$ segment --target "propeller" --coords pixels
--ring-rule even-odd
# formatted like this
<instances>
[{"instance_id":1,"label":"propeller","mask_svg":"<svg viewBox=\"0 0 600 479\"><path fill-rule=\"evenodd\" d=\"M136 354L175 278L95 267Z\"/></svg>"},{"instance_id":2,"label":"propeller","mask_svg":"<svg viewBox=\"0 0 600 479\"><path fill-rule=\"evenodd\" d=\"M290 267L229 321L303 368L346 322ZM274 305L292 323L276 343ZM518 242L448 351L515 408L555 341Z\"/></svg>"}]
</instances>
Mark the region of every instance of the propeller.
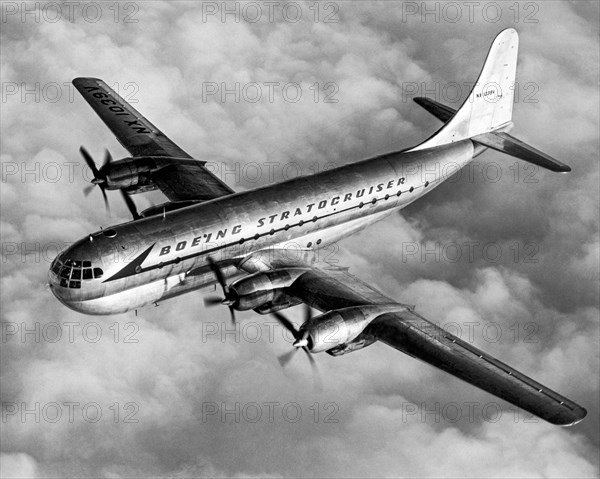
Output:
<instances>
[{"instance_id":1,"label":"propeller","mask_svg":"<svg viewBox=\"0 0 600 479\"><path fill-rule=\"evenodd\" d=\"M95 186L99 187L102 193L105 205L107 211L110 211L108 200L106 192L107 184L108 171L113 159L107 148L105 151L104 164L98 169L92 157L86 149L82 145L80 148L80 152L89 168L91 169L94 177L90 185L83 189L85 197L88 196ZM123 198L134 220L136 220L140 218L135 204L128 193L124 189L120 189Z\"/></svg>"},{"instance_id":2,"label":"propeller","mask_svg":"<svg viewBox=\"0 0 600 479\"><path fill-rule=\"evenodd\" d=\"M289 319L280 312L277 311L272 313L275 317L287 330L291 332L294 338L293 349L277 358L282 367L286 366L300 348L306 353L312 369L315 387L315 390L320 391L321 389L321 383L320 374L316 362L308 348L308 341L309 333L306 329L303 332L299 331ZM310 306L306 305L305 311L304 324L312 318Z\"/></svg>"},{"instance_id":3,"label":"propeller","mask_svg":"<svg viewBox=\"0 0 600 479\"><path fill-rule=\"evenodd\" d=\"M229 309L232 323L236 324L234 308L235 299L231 295L230 289L228 285L221 269L215 261L209 256L207 259L208 263L223 291L223 298L219 297L211 296L205 298L204 301L205 306L209 307L219 305L227 305Z\"/></svg>"},{"instance_id":4,"label":"propeller","mask_svg":"<svg viewBox=\"0 0 600 479\"><path fill-rule=\"evenodd\" d=\"M100 169L98 169L93 159L87 150L81 145L80 151L86 163L91 170L94 177L89 186L84 189L84 195L87 196L96 185L100 187L107 210L109 210L108 201L106 193L107 173L108 166L112 161L112 157L109 151L106 149L104 162Z\"/></svg>"},{"instance_id":5,"label":"propeller","mask_svg":"<svg viewBox=\"0 0 600 479\"><path fill-rule=\"evenodd\" d=\"M123 198L134 220L136 220L140 218L140 216L135 205L128 192L123 189L120 189Z\"/></svg>"}]
</instances>

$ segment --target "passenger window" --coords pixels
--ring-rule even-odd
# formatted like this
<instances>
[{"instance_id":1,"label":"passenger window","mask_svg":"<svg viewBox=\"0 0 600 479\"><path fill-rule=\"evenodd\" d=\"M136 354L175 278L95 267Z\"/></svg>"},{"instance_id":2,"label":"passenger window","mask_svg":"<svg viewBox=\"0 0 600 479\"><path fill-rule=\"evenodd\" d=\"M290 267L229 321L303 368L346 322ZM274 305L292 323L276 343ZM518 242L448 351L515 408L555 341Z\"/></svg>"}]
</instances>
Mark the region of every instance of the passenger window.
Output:
<instances>
[{"instance_id":1,"label":"passenger window","mask_svg":"<svg viewBox=\"0 0 600 479\"><path fill-rule=\"evenodd\" d=\"M74 268L71 275L71 279L78 280L82 279L81 278L81 269L77 268Z\"/></svg>"},{"instance_id":2,"label":"passenger window","mask_svg":"<svg viewBox=\"0 0 600 479\"><path fill-rule=\"evenodd\" d=\"M92 269L88 268L87 268L83 270L83 279L85 280L89 280L93 279Z\"/></svg>"},{"instance_id":3,"label":"passenger window","mask_svg":"<svg viewBox=\"0 0 600 479\"><path fill-rule=\"evenodd\" d=\"M100 268L93 268L94 276L97 280L97 278L101 278L103 274L103 270Z\"/></svg>"}]
</instances>

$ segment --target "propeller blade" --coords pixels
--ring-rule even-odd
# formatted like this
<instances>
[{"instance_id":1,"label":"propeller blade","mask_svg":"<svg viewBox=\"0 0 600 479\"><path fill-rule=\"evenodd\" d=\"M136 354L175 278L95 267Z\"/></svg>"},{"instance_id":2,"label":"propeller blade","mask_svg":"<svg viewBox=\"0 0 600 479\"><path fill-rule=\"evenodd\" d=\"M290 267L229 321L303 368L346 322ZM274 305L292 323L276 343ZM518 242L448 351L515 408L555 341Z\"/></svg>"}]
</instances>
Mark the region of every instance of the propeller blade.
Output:
<instances>
[{"instance_id":1,"label":"propeller blade","mask_svg":"<svg viewBox=\"0 0 600 479\"><path fill-rule=\"evenodd\" d=\"M104 162L100 170L102 171L103 170L112 162L112 156L109 151L110 150L106 149L105 152Z\"/></svg>"},{"instance_id":2,"label":"propeller blade","mask_svg":"<svg viewBox=\"0 0 600 479\"><path fill-rule=\"evenodd\" d=\"M89 184L91 185L86 186L83 191L85 196L87 197L94 188L97 185L93 184Z\"/></svg>"},{"instance_id":3,"label":"propeller blade","mask_svg":"<svg viewBox=\"0 0 600 479\"><path fill-rule=\"evenodd\" d=\"M98 177L99 172L91 156L87 150L82 146L81 145L79 150L89 168L91 169L95 179Z\"/></svg>"},{"instance_id":4,"label":"propeller blade","mask_svg":"<svg viewBox=\"0 0 600 479\"><path fill-rule=\"evenodd\" d=\"M207 259L210 267L216 277L218 282L222 288L226 298L228 297L229 289L225 279L221 270L210 255Z\"/></svg>"},{"instance_id":5,"label":"propeller blade","mask_svg":"<svg viewBox=\"0 0 600 479\"><path fill-rule=\"evenodd\" d=\"M229 310L232 324L236 323L235 313L235 309L234 305L236 301L236 298L231 298L230 293L230 289L223 274L221 269L213 259L210 255L207 259L210 268L215 275L218 283L219 283L223 290L224 298L220 300L221 304L227 305ZM208 300L211 302L213 300Z\"/></svg>"},{"instance_id":6,"label":"propeller blade","mask_svg":"<svg viewBox=\"0 0 600 479\"><path fill-rule=\"evenodd\" d=\"M104 188L100 185L100 188L104 199L105 207L107 212L110 212L110 209L107 196Z\"/></svg>"},{"instance_id":7,"label":"propeller blade","mask_svg":"<svg viewBox=\"0 0 600 479\"><path fill-rule=\"evenodd\" d=\"M135 204L128 193L123 189L120 189L121 193L124 200L129 210L132 215L134 220L136 220L140 218L140 217L137 211Z\"/></svg>"},{"instance_id":8,"label":"propeller blade","mask_svg":"<svg viewBox=\"0 0 600 479\"><path fill-rule=\"evenodd\" d=\"M320 372L316 362L313 356L307 348L303 346L302 350L303 349L306 354L308 358L310 363L313 376L314 386L315 392L322 392L322 382Z\"/></svg>"},{"instance_id":9,"label":"propeller blade","mask_svg":"<svg viewBox=\"0 0 600 479\"><path fill-rule=\"evenodd\" d=\"M291 332L295 340L296 340L300 339L298 330L295 327L293 323L289 320L281 313L276 311L272 313L281 324L287 329Z\"/></svg>"},{"instance_id":10,"label":"propeller blade","mask_svg":"<svg viewBox=\"0 0 600 479\"><path fill-rule=\"evenodd\" d=\"M297 348L293 348L292 350L278 357L278 360L281 366L281 367L285 367L293 357L297 350Z\"/></svg>"},{"instance_id":11,"label":"propeller blade","mask_svg":"<svg viewBox=\"0 0 600 479\"><path fill-rule=\"evenodd\" d=\"M205 306L211 307L212 306L221 305L223 300L223 298L219 297L206 297L205 296L204 301Z\"/></svg>"},{"instance_id":12,"label":"propeller blade","mask_svg":"<svg viewBox=\"0 0 600 479\"><path fill-rule=\"evenodd\" d=\"M306 303L304 303L305 307L304 316L304 321L305 323L312 319L312 314L311 307Z\"/></svg>"}]
</instances>

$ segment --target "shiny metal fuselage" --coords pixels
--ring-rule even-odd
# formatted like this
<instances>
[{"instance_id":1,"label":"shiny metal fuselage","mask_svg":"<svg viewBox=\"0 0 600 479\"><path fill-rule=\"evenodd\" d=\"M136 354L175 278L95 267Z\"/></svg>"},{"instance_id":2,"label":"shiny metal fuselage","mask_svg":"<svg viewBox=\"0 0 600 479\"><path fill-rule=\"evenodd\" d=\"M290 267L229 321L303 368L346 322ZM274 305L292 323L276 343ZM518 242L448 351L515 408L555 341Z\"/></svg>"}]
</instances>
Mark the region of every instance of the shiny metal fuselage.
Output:
<instances>
[{"instance_id":1,"label":"shiny metal fuselage","mask_svg":"<svg viewBox=\"0 0 600 479\"><path fill-rule=\"evenodd\" d=\"M121 313L201 288L215 284L214 275L207 266L207 257L226 262L266 249L286 250L292 256L323 248L406 206L427 193L469 162L481 151L469 139L430 149L391 153L338 168L249 191L234 194L159 215L129 222L90 234L60 254L61 260L90 260L104 270L102 278L81 282L81 289L63 288L56 274L50 270L49 279L53 293L69 308L88 314L106 314ZM225 271L231 276L240 272L232 266ZM393 237L384 240L393 243Z\"/></svg>"}]
</instances>

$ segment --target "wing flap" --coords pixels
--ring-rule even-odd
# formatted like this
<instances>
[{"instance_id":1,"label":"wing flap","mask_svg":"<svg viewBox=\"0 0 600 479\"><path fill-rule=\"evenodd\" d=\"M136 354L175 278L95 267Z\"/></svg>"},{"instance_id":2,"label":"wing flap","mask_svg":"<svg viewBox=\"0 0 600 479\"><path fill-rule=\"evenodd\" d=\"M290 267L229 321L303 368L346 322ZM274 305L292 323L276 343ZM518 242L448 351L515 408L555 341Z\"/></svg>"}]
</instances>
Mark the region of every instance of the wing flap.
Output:
<instances>
[{"instance_id":1,"label":"wing flap","mask_svg":"<svg viewBox=\"0 0 600 479\"><path fill-rule=\"evenodd\" d=\"M201 200L208 200L233 193L233 190L206 169L201 162L187 162L172 164L158 170L152 174L152 181L157 185L170 201Z\"/></svg>"}]
</instances>

